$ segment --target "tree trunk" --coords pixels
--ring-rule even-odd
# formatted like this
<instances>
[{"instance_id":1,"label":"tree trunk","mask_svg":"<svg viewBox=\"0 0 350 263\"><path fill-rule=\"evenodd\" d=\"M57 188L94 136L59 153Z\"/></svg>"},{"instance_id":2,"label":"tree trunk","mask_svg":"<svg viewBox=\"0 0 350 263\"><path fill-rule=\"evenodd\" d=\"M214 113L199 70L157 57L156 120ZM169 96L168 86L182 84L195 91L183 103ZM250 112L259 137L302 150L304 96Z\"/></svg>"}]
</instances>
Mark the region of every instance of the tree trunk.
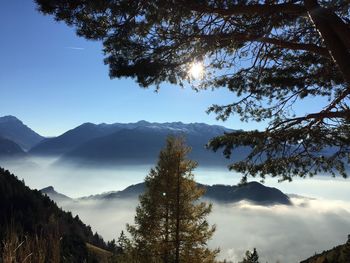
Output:
<instances>
[{"instance_id":1,"label":"tree trunk","mask_svg":"<svg viewBox=\"0 0 350 263\"><path fill-rule=\"evenodd\" d=\"M169 263L169 258L168 256L169 252L169 248L168 250L169 246L169 212L168 205L167 203L166 211L166 215L165 232L166 230L165 239L165 246L164 259L164 263Z\"/></svg>"},{"instance_id":2,"label":"tree trunk","mask_svg":"<svg viewBox=\"0 0 350 263\"><path fill-rule=\"evenodd\" d=\"M164 263L169 263L169 203L168 199L169 197L167 192L165 197L166 199L166 207L165 224L165 244L164 259ZM167 178L167 189L169 189L169 181Z\"/></svg>"},{"instance_id":3,"label":"tree trunk","mask_svg":"<svg viewBox=\"0 0 350 263\"><path fill-rule=\"evenodd\" d=\"M348 26L333 12L320 6L316 0L305 0L305 6L308 12L308 14L322 38L333 59L338 66L342 73L346 82L350 85L350 55L349 51L350 41L348 33L349 31Z\"/></svg>"},{"instance_id":4,"label":"tree trunk","mask_svg":"<svg viewBox=\"0 0 350 263\"><path fill-rule=\"evenodd\" d=\"M348 53L350 50L350 28L348 24L347 24L339 17L334 12L330 10L326 10L327 14L327 16L326 18L328 22L331 27L336 33L348 50Z\"/></svg>"},{"instance_id":5,"label":"tree trunk","mask_svg":"<svg viewBox=\"0 0 350 263\"><path fill-rule=\"evenodd\" d=\"M335 13L328 10L322 7L318 4L317 0L305 0L305 5L309 15L324 41L332 57L336 63L339 67L347 83L350 84L350 56L348 48L350 46L348 32L349 30L347 26Z\"/></svg>"},{"instance_id":6,"label":"tree trunk","mask_svg":"<svg viewBox=\"0 0 350 263\"><path fill-rule=\"evenodd\" d=\"M175 263L179 263L180 245L180 237L179 239L180 233L180 158L178 158L177 177L177 184L176 203L176 227L175 246L176 249L175 254Z\"/></svg>"}]
</instances>

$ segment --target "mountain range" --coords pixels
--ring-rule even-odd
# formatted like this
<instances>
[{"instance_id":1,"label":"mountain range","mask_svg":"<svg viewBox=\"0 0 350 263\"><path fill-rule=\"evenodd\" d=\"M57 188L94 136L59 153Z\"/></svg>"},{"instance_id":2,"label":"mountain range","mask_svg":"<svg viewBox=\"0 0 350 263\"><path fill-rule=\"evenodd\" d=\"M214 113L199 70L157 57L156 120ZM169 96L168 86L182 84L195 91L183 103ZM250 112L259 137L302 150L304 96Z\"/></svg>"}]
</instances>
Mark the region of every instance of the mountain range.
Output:
<instances>
[{"instance_id":1,"label":"mountain range","mask_svg":"<svg viewBox=\"0 0 350 263\"><path fill-rule=\"evenodd\" d=\"M4 155L19 149L16 144L30 156L41 156L43 157L54 156L58 158L57 165L63 164L82 165L86 166L93 165L101 166L123 164L149 164L155 162L161 149L164 145L167 136L172 135L185 137L187 144L193 149L189 157L196 161L201 165L205 166L218 165L222 166L230 162L220 152L216 153L206 149L206 145L212 137L235 131L222 126L199 123L195 123L185 124L180 122L155 123L144 121L133 123L96 124L90 123L85 123L62 134L56 137L50 138L44 138L26 126L19 120L15 117L11 116L0 117L0 137L13 142L13 144L10 148L9 142L0 141L0 150ZM241 148L241 150L234 159L243 158L248 152L249 148Z\"/></svg>"},{"instance_id":2,"label":"mountain range","mask_svg":"<svg viewBox=\"0 0 350 263\"><path fill-rule=\"evenodd\" d=\"M81 144L70 151L61 155L60 162L69 162L87 165L98 165L102 164L106 165L123 164L145 164L154 163L158 156L159 152L164 146L166 137L170 135L185 136L186 142L193 149L189 157L197 161L201 164L210 165L224 165L228 162L221 154L208 151L205 146L211 138L225 132L225 128L215 133L210 129L199 131L196 124L193 125L196 130L186 128L192 124L181 124L182 129L174 129L168 126L158 125L156 126L148 125L144 125L133 128L124 128L106 136L98 137Z\"/></svg>"},{"instance_id":3,"label":"mountain range","mask_svg":"<svg viewBox=\"0 0 350 263\"><path fill-rule=\"evenodd\" d=\"M200 184L197 185L205 189L205 193L203 197L212 201L220 203L233 203L245 200L256 204L266 206L279 204L286 205L291 205L291 202L288 196L276 188L264 186L264 185L257 182L250 182L242 186L232 185L234 186L226 185L212 185L212 186ZM59 204L63 202L84 200L85 201L94 200L105 201L129 199L137 199L140 194L144 193L145 189L145 183L139 183L128 187L123 190L82 197L77 199L73 199L67 196L57 192L55 190L52 186L39 190L48 196L53 200Z\"/></svg>"}]
</instances>

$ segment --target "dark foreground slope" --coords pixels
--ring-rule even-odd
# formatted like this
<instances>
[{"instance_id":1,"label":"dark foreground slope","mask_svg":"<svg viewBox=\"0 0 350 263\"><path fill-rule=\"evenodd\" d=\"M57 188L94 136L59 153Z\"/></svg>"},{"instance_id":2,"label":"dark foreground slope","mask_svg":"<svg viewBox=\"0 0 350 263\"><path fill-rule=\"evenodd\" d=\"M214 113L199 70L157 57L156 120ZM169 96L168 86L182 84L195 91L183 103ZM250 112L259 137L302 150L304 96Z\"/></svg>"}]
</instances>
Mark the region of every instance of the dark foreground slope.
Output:
<instances>
[{"instance_id":1,"label":"dark foreground slope","mask_svg":"<svg viewBox=\"0 0 350 263\"><path fill-rule=\"evenodd\" d=\"M321 254L315 255L311 257L310 258L300 262L301 263L349 263L350 261L350 236L349 239L344 245L337 246L330 250L322 252Z\"/></svg>"},{"instance_id":2,"label":"dark foreground slope","mask_svg":"<svg viewBox=\"0 0 350 263\"><path fill-rule=\"evenodd\" d=\"M105 247L104 241L96 234L94 235L90 227L85 225L77 216L73 217L71 213L62 211L57 205L46 196L42 195L39 191L29 189L24 183L20 181L12 174L8 171L0 168L0 248L0 252L4 243L2 242L6 237L10 229L15 232L19 236L33 236L40 235L47 236L51 235L59 239L61 262L85 262L88 258L88 250L85 243L91 243L100 247Z\"/></svg>"}]
</instances>

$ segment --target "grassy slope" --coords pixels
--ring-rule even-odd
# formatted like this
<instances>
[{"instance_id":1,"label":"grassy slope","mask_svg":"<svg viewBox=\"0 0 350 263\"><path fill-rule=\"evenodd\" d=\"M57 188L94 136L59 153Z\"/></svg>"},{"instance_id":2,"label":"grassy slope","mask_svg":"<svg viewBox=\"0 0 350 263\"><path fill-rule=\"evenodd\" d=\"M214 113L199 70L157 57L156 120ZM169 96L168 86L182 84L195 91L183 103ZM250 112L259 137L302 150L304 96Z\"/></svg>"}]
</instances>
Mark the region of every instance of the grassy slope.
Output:
<instances>
[{"instance_id":1,"label":"grassy slope","mask_svg":"<svg viewBox=\"0 0 350 263\"><path fill-rule=\"evenodd\" d=\"M86 244L88 251L89 256L97 259L99 263L108 263L112 262L113 256L113 254L112 253L108 251L95 246L89 243L86 243Z\"/></svg>"},{"instance_id":2,"label":"grassy slope","mask_svg":"<svg viewBox=\"0 0 350 263\"><path fill-rule=\"evenodd\" d=\"M350 263L350 244L349 240L346 244L335 247L331 250L325 251L317 255L313 256L308 259L301 262L302 263Z\"/></svg>"}]
</instances>

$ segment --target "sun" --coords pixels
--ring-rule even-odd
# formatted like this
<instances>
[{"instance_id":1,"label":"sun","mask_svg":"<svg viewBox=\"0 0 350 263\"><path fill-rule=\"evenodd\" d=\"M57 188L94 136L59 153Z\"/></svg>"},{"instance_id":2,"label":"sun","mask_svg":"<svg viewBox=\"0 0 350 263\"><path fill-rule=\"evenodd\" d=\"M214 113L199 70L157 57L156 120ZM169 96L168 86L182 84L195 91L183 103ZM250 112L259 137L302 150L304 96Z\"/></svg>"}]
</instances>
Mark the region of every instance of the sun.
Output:
<instances>
[{"instance_id":1,"label":"sun","mask_svg":"<svg viewBox=\"0 0 350 263\"><path fill-rule=\"evenodd\" d=\"M202 63L200 62L193 62L190 67L189 72L190 76L194 79L199 79L203 77L204 73L204 67Z\"/></svg>"}]
</instances>

